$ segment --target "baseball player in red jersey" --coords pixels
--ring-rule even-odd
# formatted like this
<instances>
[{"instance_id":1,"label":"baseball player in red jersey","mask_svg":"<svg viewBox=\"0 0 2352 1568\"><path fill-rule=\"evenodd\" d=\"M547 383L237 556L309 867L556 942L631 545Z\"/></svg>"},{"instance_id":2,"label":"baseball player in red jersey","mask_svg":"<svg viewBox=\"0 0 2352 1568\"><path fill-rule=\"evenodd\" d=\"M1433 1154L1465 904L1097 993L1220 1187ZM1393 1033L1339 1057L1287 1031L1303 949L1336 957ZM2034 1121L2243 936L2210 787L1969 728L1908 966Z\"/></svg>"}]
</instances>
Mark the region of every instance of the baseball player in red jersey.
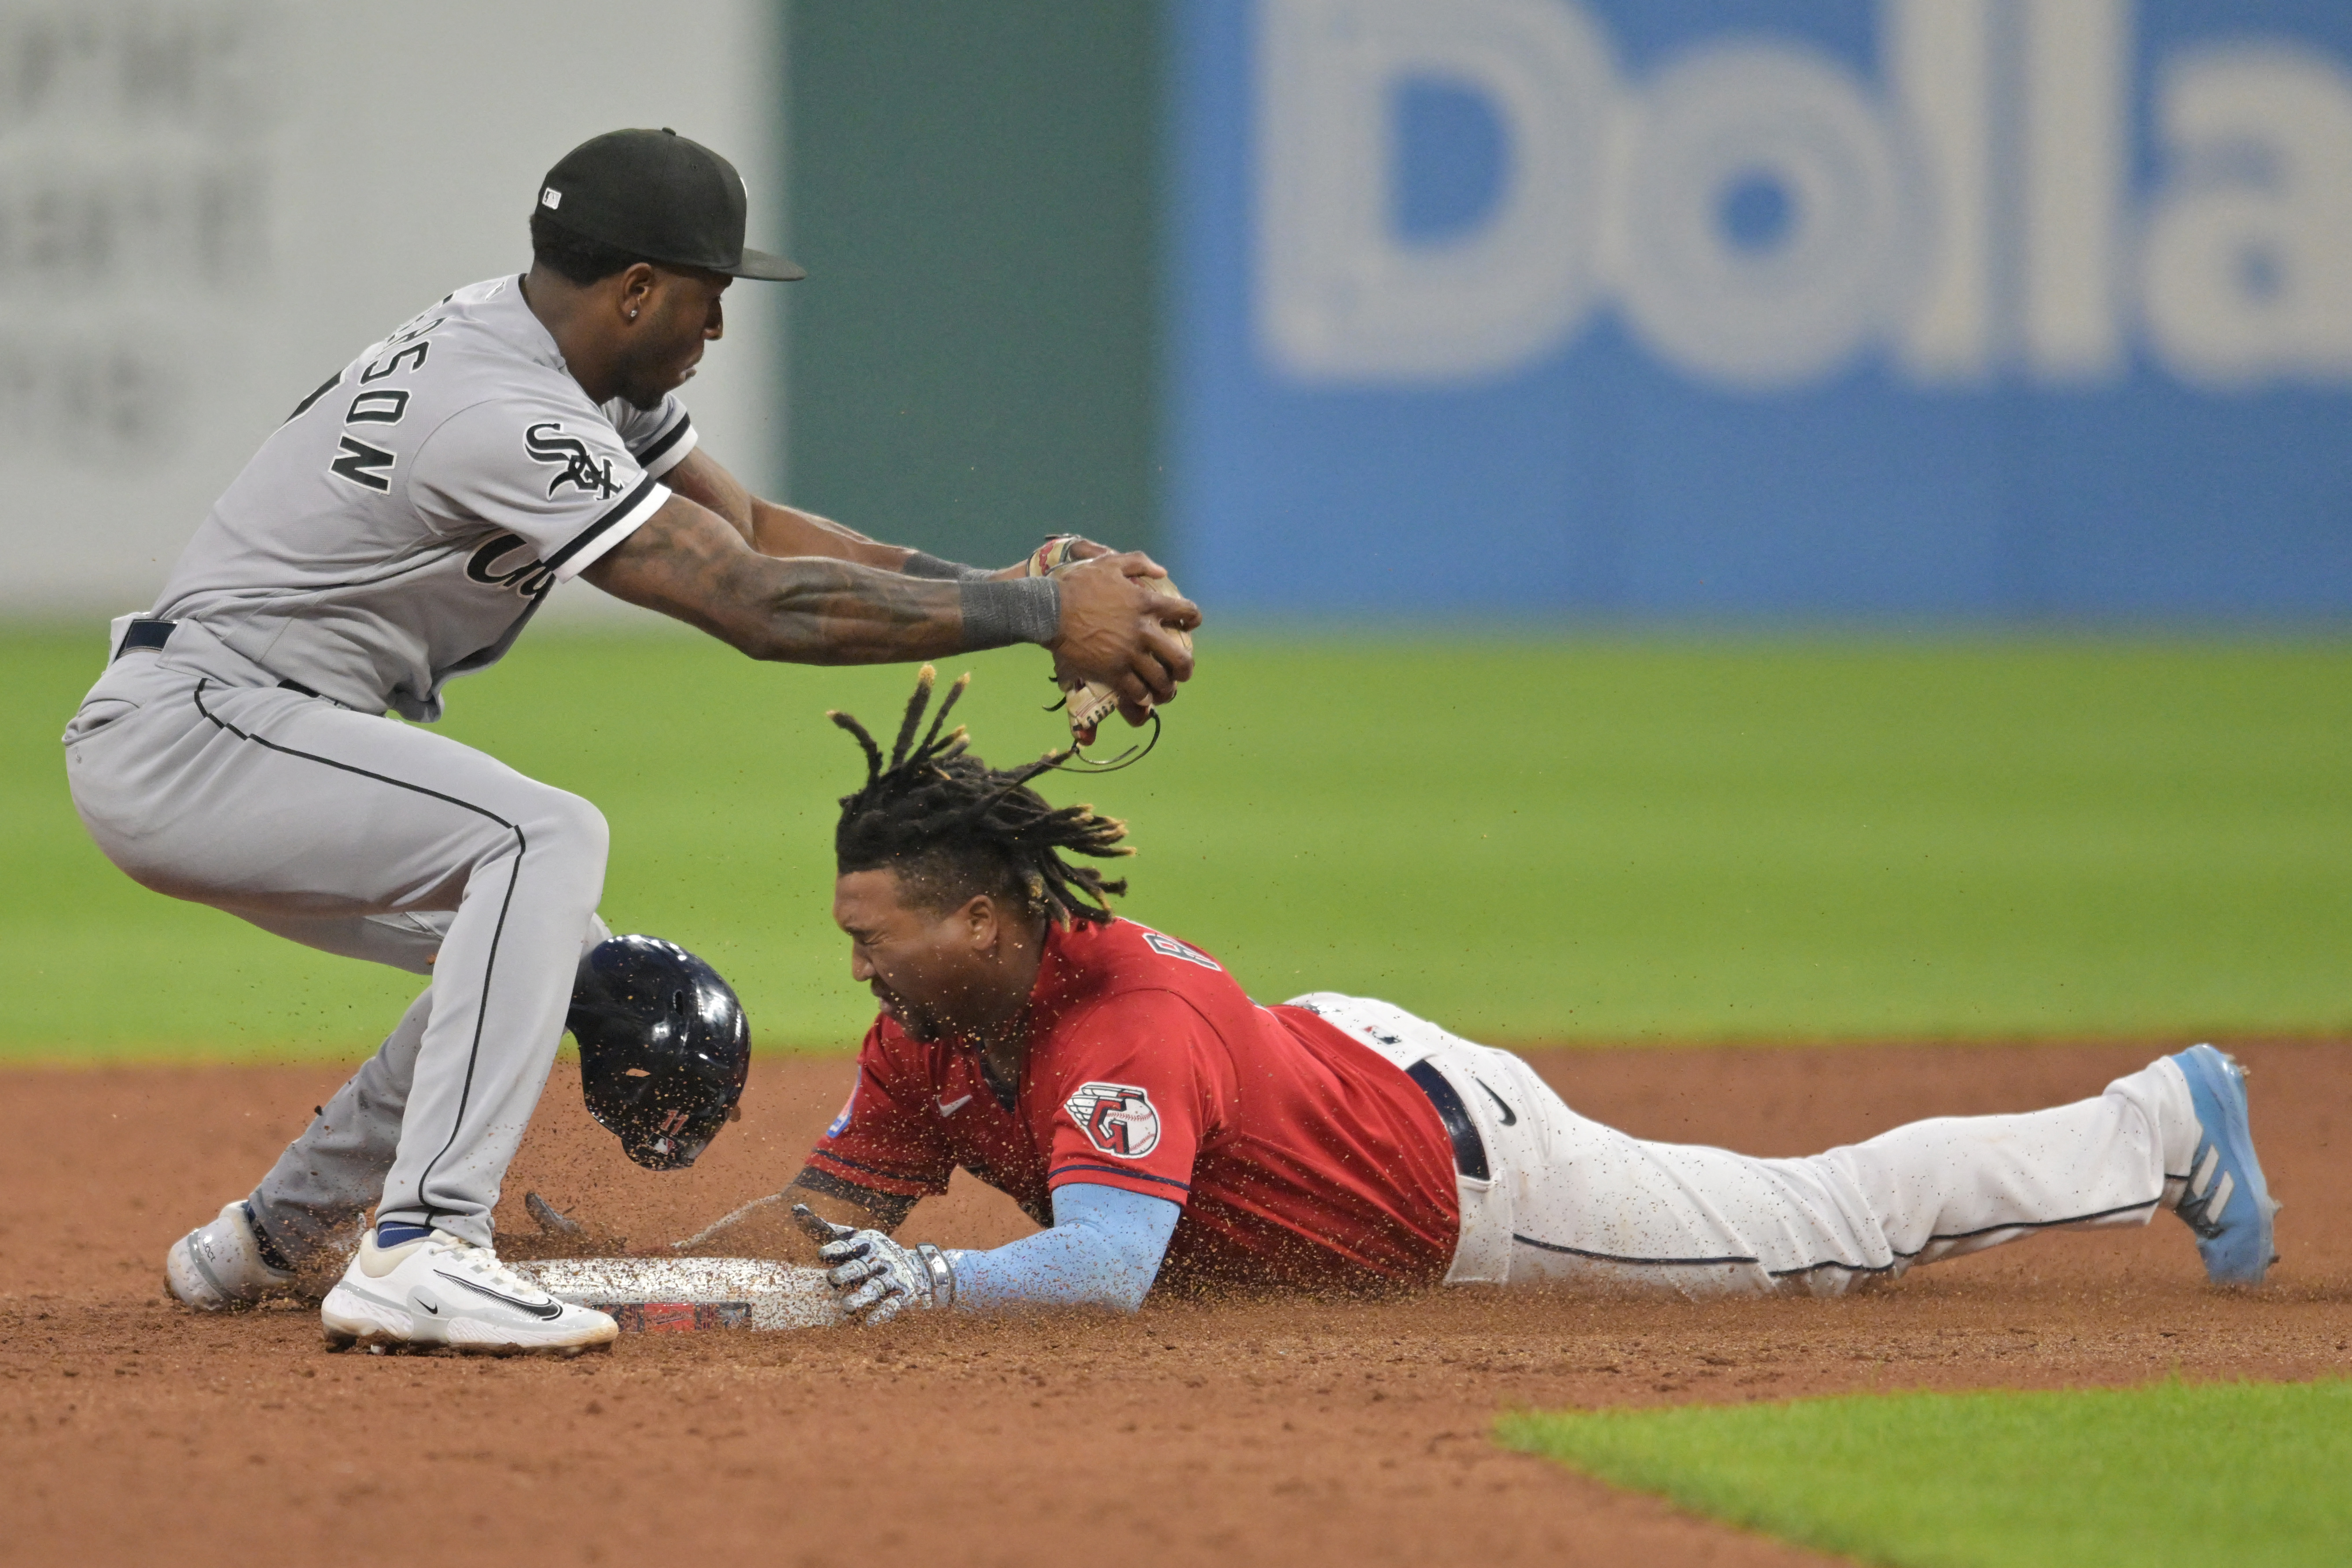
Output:
<instances>
[{"instance_id":1,"label":"baseball player in red jersey","mask_svg":"<svg viewBox=\"0 0 2352 1568\"><path fill-rule=\"evenodd\" d=\"M1158 1273L1163 1282L1240 1280L1312 1288L1345 1287L1375 1280L1433 1284L1446 1276L1459 1227L1455 1170L1433 1107L1419 1088L1334 1026L1301 1007L1256 1007L1215 961L1183 942L1124 920L1045 926L1018 1061L1001 1076L953 1036L919 1039L887 1015L866 1037L846 1121L813 1152L799 1185L857 1201L875 1192L906 1202L945 1191L951 1169L971 1170L1048 1225L1055 1191L1077 1182L1183 1206Z\"/></svg>"},{"instance_id":2,"label":"baseball player in red jersey","mask_svg":"<svg viewBox=\"0 0 2352 1568\"><path fill-rule=\"evenodd\" d=\"M867 782L842 802L834 913L852 942L852 973L880 1002L851 1098L789 1188L708 1230L696 1243L740 1250L740 1226L763 1205L793 1202L849 1313L873 1324L904 1310L1090 1304L1133 1310L1154 1287L1350 1289L1447 1283L1569 1284L1698 1295L1797 1291L1823 1295L2050 1228L2146 1223L2163 1206L2188 1220L2216 1283L2258 1284L2272 1259L2272 1204L2252 1142L2241 1072L2209 1045L2160 1059L2089 1100L2023 1115L1927 1120L1809 1159L1759 1159L1713 1148L1644 1142L1576 1114L1521 1061L1377 1001L1323 994L1263 1007L1195 945L1112 915L1105 901L1126 887L1067 858L1120 856L1125 827L1082 806L1053 807L1028 786L1059 757L1000 773L968 753L961 730L941 735L954 692L927 728L928 668L887 757L856 721L835 715L867 752ZM998 1249L961 1251L900 1244L889 1234L959 1166L1009 1194L1045 1229Z\"/></svg>"}]
</instances>

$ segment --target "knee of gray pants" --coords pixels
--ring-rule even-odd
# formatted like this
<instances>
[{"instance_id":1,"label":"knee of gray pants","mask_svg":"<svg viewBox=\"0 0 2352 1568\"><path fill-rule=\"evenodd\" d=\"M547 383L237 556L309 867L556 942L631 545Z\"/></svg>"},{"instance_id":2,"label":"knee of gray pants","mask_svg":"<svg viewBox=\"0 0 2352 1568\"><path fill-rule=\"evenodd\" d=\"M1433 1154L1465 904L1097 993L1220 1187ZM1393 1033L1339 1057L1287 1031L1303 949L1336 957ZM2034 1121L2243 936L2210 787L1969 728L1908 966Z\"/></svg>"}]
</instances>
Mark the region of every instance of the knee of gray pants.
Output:
<instances>
[{"instance_id":1,"label":"knee of gray pants","mask_svg":"<svg viewBox=\"0 0 2352 1568\"><path fill-rule=\"evenodd\" d=\"M610 829L604 814L588 799L549 787L534 801L532 808L517 822L533 851L551 851L600 884L609 855Z\"/></svg>"}]
</instances>

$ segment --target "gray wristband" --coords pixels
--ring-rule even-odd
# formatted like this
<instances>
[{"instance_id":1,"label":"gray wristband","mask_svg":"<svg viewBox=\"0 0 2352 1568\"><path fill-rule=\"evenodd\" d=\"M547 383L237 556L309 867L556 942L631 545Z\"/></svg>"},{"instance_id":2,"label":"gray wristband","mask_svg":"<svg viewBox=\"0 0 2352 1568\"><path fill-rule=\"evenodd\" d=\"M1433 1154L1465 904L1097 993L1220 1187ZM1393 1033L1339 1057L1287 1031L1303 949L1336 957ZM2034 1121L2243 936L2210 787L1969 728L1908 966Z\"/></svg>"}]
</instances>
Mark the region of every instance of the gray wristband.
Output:
<instances>
[{"instance_id":1,"label":"gray wristband","mask_svg":"<svg viewBox=\"0 0 2352 1568\"><path fill-rule=\"evenodd\" d=\"M921 551L913 551L898 570L901 574L924 579L966 581L984 579L992 574L988 569L955 563Z\"/></svg>"},{"instance_id":2,"label":"gray wristband","mask_svg":"<svg viewBox=\"0 0 2352 1568\"><path fill-rule=\"evenodd\" d=\"M974 651L1022 643L1048 644L1059 632L1061 585L1050 577L1035 577L1007 580L966 580L961 584L963 651Z\"/></svg>"}]
</instances>

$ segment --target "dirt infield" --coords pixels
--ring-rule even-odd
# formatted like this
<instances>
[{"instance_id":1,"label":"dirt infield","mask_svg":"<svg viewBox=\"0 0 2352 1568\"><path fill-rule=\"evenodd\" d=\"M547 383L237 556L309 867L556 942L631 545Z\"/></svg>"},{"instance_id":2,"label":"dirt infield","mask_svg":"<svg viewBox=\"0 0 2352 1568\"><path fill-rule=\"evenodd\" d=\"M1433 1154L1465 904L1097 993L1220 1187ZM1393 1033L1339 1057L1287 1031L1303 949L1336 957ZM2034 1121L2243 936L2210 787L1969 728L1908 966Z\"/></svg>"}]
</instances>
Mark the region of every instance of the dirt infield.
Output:
<instances>
[{"instance_id":1,"label":"dirt infield","mask_svg":"<svg viewBox=\"0 0 2352 1568\"><path fill-rule=\"evenodd\" d=\"M326 1355L310 1310L198 1320L159 1300L160 1256L172 1237L247 1187L341 1075L315 1069L159 1069L0 1074L0 1562L346 1563L836 1563L869 1556L1024 1565L1107 1556L1150 1563L1777 1563L1806 1558L1490 1447L1486 1426L1504 1407L1754 1399L1861 1389L2125 1384L2159 1376L2300 1378L2352 1371L2352 1205L2342 1164L2352 1112L2352 1046L2245 1042L2260 1147L2285 1210L2273 1285L2251 1297L2207 1291L2185 1228L2167 1215L2144 1231L2048 1235L1846 1300L1640 1304L1458 1291L1400 1302L1154 1306L1132 1320L913 1322L884 1331L631 1336L613 1355L572 1363ZM2021 1110L2084 1095L2148 1059L2149 1047L1532 1052L1540 1068L1579 1109L1638 1133L1780 1154L1811 1152L1921 1115ZM779 1187L846 1089L847 1062L761 1061L738 1126L690 1173L661 1177L634 1169L579 1110L574 1077L560 1076L509 1180L506 1231L530 1231L520 1199L531 1187L646 1241L685 1234L743 1198ZM950 1244L990 1245L1028 1228L1008 1202L969 1186L918 1211L908 1232Z\"/></svg>"}]
</instances>

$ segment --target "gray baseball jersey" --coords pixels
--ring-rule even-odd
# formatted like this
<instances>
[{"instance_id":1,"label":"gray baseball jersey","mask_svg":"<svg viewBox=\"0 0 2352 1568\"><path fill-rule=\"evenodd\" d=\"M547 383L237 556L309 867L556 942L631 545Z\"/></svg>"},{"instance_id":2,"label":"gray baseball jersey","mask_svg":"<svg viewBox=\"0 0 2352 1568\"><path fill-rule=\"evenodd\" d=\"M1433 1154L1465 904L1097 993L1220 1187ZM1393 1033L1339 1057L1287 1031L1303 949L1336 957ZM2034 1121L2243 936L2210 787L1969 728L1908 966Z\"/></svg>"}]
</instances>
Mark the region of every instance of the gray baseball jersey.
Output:
<instances>
[{"instance_id":1,"label":"gray baseball jersey","mask_svg":"<svg viewBox=\"0 0 2352 1568\"><path fill-rule=\"evenodd\" d=\"M551 587L609 552L666 501L665 474L694 446L688 417L672 397L652 411L591 402L510 277L462 289L370 349L302 402L219 500L175 566L153 614L178 624L164 641L130 647L112 661L66 731L67 771L78 812L109 858L148 888L216 907L310 946L430 973L430 987L380 1056L297 1141L256 1209L291 1256L326 1246L362 1204L488 1245L502 1176L536 1105L562 1029L578 954L595 935L609 831L593 805L425 728L382 717L437 718L443 681L498 659Z\"/></svg>"},{"instance_id":2,"label":"gray baseball jersey","mask_svg":"<svg viewBox=\"0 0 2352 1568\"><path fill-rule=\"evenodd\" d=\"M674 394L651 410L591 401L522 295L519 279L509 276L462 288L370 348L301 403L220 498L179 559L152 613L158 619L195 619L238 655L356 710L427 721L439 717L442 683L501 658L555 582L572 578L625 538L668 498L659 479L694 447L696 432Z\"/></svg>"}]
</instances>

